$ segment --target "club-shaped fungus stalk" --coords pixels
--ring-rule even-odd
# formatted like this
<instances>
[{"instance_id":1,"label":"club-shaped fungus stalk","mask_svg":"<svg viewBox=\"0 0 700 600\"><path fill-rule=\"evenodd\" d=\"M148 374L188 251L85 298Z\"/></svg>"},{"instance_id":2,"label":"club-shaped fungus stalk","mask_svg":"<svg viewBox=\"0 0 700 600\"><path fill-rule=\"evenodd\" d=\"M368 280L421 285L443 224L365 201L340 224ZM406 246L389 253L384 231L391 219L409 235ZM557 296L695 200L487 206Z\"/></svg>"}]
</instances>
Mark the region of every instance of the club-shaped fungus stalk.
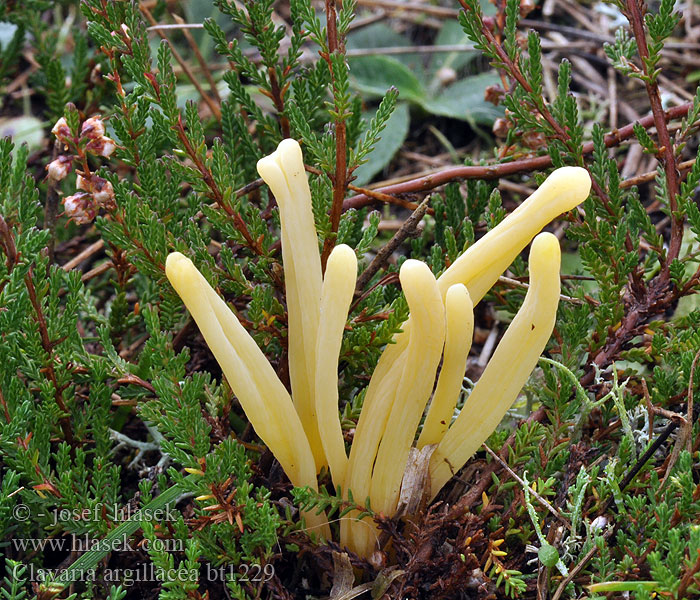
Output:
<instances>
[{"instance_id":1,"label":"club-shaped fungus stalk","mask_svg":"<svg viewBox=\"0 0 700 600\"><path fill-rule=\"evenodd\" d=\"M317 423L314 394L315 384L315 353L319 319L322 278L319 247L312 209L311 196L300 146L294 139L284 139L273 154L258 160L257 170L276 198L280 210L281 238L288 318L289 369L293 401L309 440L318 471L326 462Z\"/></svg>"},{"instance_id":2,"label":"club-shaped fungus stalk","mask_svg":"<svg viewBox=\"0 0 700 600\"><path fill-rule=\"evenodd\" d=\"M416 431L433 388L436 373L443 350L445 331L445 310L434 275L425 263L415 260L407 260L400 269L400 280L411 314L411 330L401 377L397 388L388 423L379 447L372 477L371 494L373 509L389 515L395 512L405 463L414 440Z\"/></svg>"},{"instance_id":3,"label":"club-shaped fungus stalk","mask_svg":"<svg viewBox=\"0 0 700 600\"><path fill-rule=\"evenodd\" d=\"M412 326L405 353L407 358L393 388L381 390L380 402L388 412L381 415L386 424L378 449L374 448L376 459L373 472L370 465L363 477L363 485L370 486L371 509L392 515L396 506L405 464L422 414L432 389L444 342L444 308L434 275L425 263L415 260L407 260L401 267L399 277L410 310ZM362 523L356 530L351 545L368 555L376 539L376 530L368 523ZM355 491L348 483L348 489Z\"/></svg>"},{"instance_id":4,"label":"club-shaped fungus stalk","mask_svg":"<svg viewBox=\"0 0 700 600\"><path fill-rule=\"evenodd\" d=\"M402 355L408 343L408 335L395 336L395 342L386 346L379 359L367 388L350 452L343 489L347 499L348 490L352 491L353 497L359 504L363 504L362 499L369 497L372 471L378 447L387 424L393 401L402 373L402 363L398 360ZM366 521L355 521L356 513L351 511L346 519L341 520L341 544L348 545L351 549L357 548L352 538L368 536L375 531Z\"/></svg>"},{"instance_id":5,"label":"club-shaped fungus stalk","mask_svg":"<svg viewBox=\"0 0 700 600\"><path fill-rule=\"evenodd\" d=\"M536 237L532 244L529 261L529 288L522 306L514 318L500 342L486 368L467 400L460 414L441 440L430 461L431 495L435 495L452 476L476 451L498 425L532 372L553 330L560 293L560 249L558 239L551 233L542 233Z\"/></svg>"},{"instance_id":6,"label":"club-shaped fungus stalk","mask_svg":"<svg viewBox=\"0 0 700 600\"><path fill-rule=\"evenodd\" d=\"M554 171L532 195L498 225L465 251L437 280L440 291L444 298L451 286L460 283L466 286L475 306L521 251L550 220L582 203L590 192L591 180L586 170L580 167L564 167ZM412 325L409 318L391 344L385 348L370 381L356 430L347 470L345 489L352 491L354 498L365 498L368 493L368 483L378 447L385 430L394 396L390 392L397 387L406 360L405 353ZM365 523L349 521L341 523L341 540L361 551L354 539L364 537L369 529Z\"/></svg>"},{"instance_id":7,"label":"club-shaped fungus stalk","mask_svg":"<svg viewBox=\"0 0 700 600\"><path fill-rule=\"evenodd\" d=\"M578 206L589 195L591 184L590 176L583 167L563 167L552 172L536 191L498 225L465 251L437 280L444 298L451 285L462 282L467 288L475 306L521 252L548 223L560 215Z\"/></svg>"},{"instance_id":8,"label":"club-shaped fungus stalk","mask_svg":"<svg viewBox=\"0 0 700 600\"><path fill-rule=\"evenodd\" d=\"M323 465L329 465L333 483L362 506L368 498L373 510L390 516L395 512L408 455L435 381L435 373L442 358L442 367L417 446L436 445L429 464L430 493L433 498L456 471L460 469L498 425L536 365L553 329L560 291L559 277L560 255L558 240L549 233L535 235L551 220L581 203L590 191L590 178L585 170L576 166L557 169L523 204L466 251L436 280L425 263L410 259L401 266L400 278L410 311L409 319L382 353L368 385L348 458L346 453L338 411L338 360L357 273L354 250L340 244L331 254L322 280L319 248L301 150L296 140L283 140L275 153L258 161L258 171L276 198L280 209L282 253L286 288L291 397L259 348L228 307L186 257L176 253L168 257L165 272L195 320L255 430L276 457L294 485L317 489L316 475ZM460 391L473 331L473 308L533 237L530 255L530 283L523 305L514 318L455 422L450 424ZM341 520L340 543L368 558L376 548L377 532L373 525L351 513ZM307 524L329 539L330 532L324 515L305 513Z\"/></svg>"},{"instance_id":9,"label":"club-shaped fungus stalk","mask_svg":"<svg viewBox=\"0 0 700 600\"><path fill-rule=\"evenodd\" d=\"M316 411L321 439L334 484L342 487L348 462L339 415L338 396L338 363L343 333L353 296L357 274L357 260L354 252L349 246L342 244L335 247L328 258L321 292L320 317L316 350L315 389Z\"/></svg>"},{"instance_id":10,"label":"club-shaped fungus stalk","mask_svg":"<svg viewBox=\"0 0 700 600\"><path fill-rule=\"evenodd\" d=\"M438 381L417 444L419 449L426 445L439 443L448 429L462 388L468 355L472 342L474 323L473 305L467 289L463 284L455 284L449 288L445 298L446 329L444 355Z\"/></svg>"},{"instance_id":11,"label":"club-shaped fungus stalk","mask_svg":"<svg viewBox=\"0 0 700 600\"><path fill-rule=\"evenodd\" d=\"M166 260L166 275L191 314L256 432L280 463L294 485L317 488L315 462L300 420L287 391L267 359L233 313L188 258L179 253L171 253ZM329 536L325 515L305 514L308 526L325 537Z\"/></svg>"}]
</instances>

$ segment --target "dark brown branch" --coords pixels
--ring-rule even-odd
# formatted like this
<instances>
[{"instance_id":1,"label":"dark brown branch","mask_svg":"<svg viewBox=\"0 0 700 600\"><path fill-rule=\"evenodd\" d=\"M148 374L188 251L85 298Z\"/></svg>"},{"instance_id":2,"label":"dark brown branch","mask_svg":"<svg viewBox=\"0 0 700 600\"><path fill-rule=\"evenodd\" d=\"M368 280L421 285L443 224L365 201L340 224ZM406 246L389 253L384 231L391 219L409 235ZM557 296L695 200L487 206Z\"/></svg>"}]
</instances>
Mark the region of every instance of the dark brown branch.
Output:
<instances>
[{"instance_id":1,"label":"dark brown branch","mask_svg":"<svg viewBox=\"0 0 700 600\"><path fill-rule=\"evenodd\" d=\"M403 194L429 191L445 184L468 179L477 179L490 180L521 173L528 173L533 171L547 169L553 165L550 156L537 156L534 157L491 165L449 167L442 171L389 186L379 188L373 191L395 196ZM605 144L609 149L634 136L633 128L635 123L631 123L623 127L609 132L605 137ZM359 194L345 200L343 206L344 210L351 208L360 208L372 204L375 200L363 194ZM690 102L669 109L663 113L666 121L684 117L688 112L691 106ZM649 115L636 121L646 129L654 125L654 115ZM585 156L593 152L593 142L583 144L582 151Z\"/></svg>"},{"instance_id":2,"label":"dark brown branch","mask_svg":"<svg viewBox=\"0 0 700 600\"><path fill-rule=\"evenodd\" d=\"M333 197L330 214L330 233L324 242L321 258L323 271L327 260L335 244L346 191L347 176L346 135L346 129L345 116L337 109L341 108L336 105L337 116L335 120L335 146L336 150L335 165L335 171L333 179ZM325 58L333 75L333 70L330 55L336 52L344 52L344 46L338 35L337 24L337 4L342 5L342 0L325 0L326 9L328 48L328 54Z\"/></svg>"},{"instance_id":3,"label":"dark brown branch","mask_svg":"<svg viewBox=\"0 0 700 600\"><path fill-rule=\"evenodd\" d=\"M677 214L677 201L676 197L680 187L679 174L674 147L669 134L658 85L654 77L648 70L649 51L646 39L646 32L642 10L642 4L637 0L626 0L627 14L637 45L645 78L645 84L659 143L658 153L664 168L669 198L669 207L671 215L671 231L668 254L666 259L662 265L662 272L665 278L669 278L669 266L672 260L678 257L680 252L683 234L683 218Z\"/></svg>"},{"instance_id":4,"label":"dark brown branch","mask_svg":"<svg viewBox=\"0 0 700 600\"><path fill-rule=\"evenodd\" d=\"M50 340L47 323L33 282L33 269L31 266L25 278L25 283L30 301L35 313L42 346L47 356L45 371L46 371L54 389L54 398L57 405L63 414L59 419L59 423L65 439L70 446L74 448L74 437L70 419L70 413L63 399L63 391L66 386L59 385L54 364L55 363L53 349L56 343Z\"/></svg>"},{"instance_id":5,"label":"dark brown branch","mask_svg":"<svg viewBox=\"0 0 700 600\"><path fill-rule=\"evenodd\" d=\"M392 238L379 250L374 258L364 271L360 275L357 280L355 292L356 297L361 294L365 286L386 262L392 254L405 239L413 233L427 211L429 198L426 198L408 218L396 232Z\"/></svg>"}]
</instances>

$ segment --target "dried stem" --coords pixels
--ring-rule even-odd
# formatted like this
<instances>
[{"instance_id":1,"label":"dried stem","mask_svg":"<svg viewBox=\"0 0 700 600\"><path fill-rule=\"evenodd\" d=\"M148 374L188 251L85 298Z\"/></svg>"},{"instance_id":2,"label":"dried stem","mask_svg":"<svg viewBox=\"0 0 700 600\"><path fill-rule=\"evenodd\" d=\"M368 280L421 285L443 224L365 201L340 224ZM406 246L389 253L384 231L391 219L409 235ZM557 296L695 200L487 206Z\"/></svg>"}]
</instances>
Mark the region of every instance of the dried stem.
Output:
<instances>
[{"instance_id":1,"label":"dried stem","mask_svg":"<svg viewBox=\"0 0 700 600\"><path fill-rule=\"evenodd\" d=\"M335 171L333 179L333 196L330 214L330 233L324 242L321 258L322 266L324 270L327 259L335 244L341 215L343 211L343 203L346 191L347 177L346 132L345 116L338 110L335 122L335 144L336 150ZM325 0L326 9L328 48L327 60L332 74L333 70L330 55L336 52L344 52L344 46L339 39L337 27L337 0ZM338 2L342 5L342 0ZM336 106L336 110L341 107Z\"/></svg>"},{"instance_id":2,"label":"dried stem","mask_svg":"<svg viewBox=\"0 0 700 600\"><path fill-rule=\"evenodd\" d=\"M50 339L46 319L36 292L33 280L33 268L31 267L25 277L25 284L27 289L30 302L35 312L42 346L47 356L46 365L44 369L48 376L54 389L54 397L56 404L63 414L59 419L59 423L65 439L70 446L74 448L74 437L68 408L63 399L63 391L69 384L59 385L58 379L54 365L56 361L54 360L53 349L57 342Z\"/></svg>"},{"instance_id":3,"label":"dried stem","mask_svg":"<svg viewBox=\"0 0 700 600\"><path fill-rule=\"evenodd\" d=\"M372 192L395 196L403 194L429 191L445 184L466 179L477 179L490 180L521 173L527 173L538 170L546 169L552 167L552 159L548 156L538 156L498 164L482 166L467 166L451 167L439 172L377 189ZM634 122L607 133L604 139L606 147L613 147L634 136ZM343 207L345 211L350 208L361 208L377 201L363 193L345 200ZM681 118L687 115L692 103L686 103L669 109L663 113L665 121ZM646 129L655 125L653 114L635 121ZM582 154L586 155L593 152L593 142L583 143Z\"/></svg>"},{"instance_id":4,"label":"dried stem","mask_svg":"<svg viewBox=\"0 0 700 600\"><path fill-rule=\"evenodd\" d=\"M672 260L678 257L680 252L683 234L683 218L677 214L677 201L676 197L680 186L679 173L674 146L669 134L660 95L660 91L656 80L648 70L647 61L649 54L642 11L642 3L637 0L626 0L627 14L637 45L641 60L647 94L649 98L654 124L656 128L659 142L658 154L664 167L669 198L669 207L671 214L671 233L668 254L662 265L662 273L664 277L669 278L669 266Z\"/></svg>"}]
</instances>

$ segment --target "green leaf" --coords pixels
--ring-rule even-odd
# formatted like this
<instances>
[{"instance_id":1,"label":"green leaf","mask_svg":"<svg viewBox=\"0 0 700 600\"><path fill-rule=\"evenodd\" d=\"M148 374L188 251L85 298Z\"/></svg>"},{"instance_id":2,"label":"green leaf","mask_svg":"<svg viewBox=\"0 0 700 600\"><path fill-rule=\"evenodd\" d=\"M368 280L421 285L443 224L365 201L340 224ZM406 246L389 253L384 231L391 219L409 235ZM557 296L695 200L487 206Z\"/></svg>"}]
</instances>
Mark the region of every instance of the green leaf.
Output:
<instances>
[{"instance_id":1,"label":"green leaf","mask_svg":"<svg viewBox=\"0 0 700 600\"><path fill-rule=\"evenodd\" d=\"M346 50L368 50L395 47L407 48L412 45L409 39L384 23L380 22L359 29L350 33L347 38L346 45ZM407 66L421 81L425 81L423 55L419 52L407 52L391 56L396 60ZM376 55L383 55L380 51Z\"/></svg>"},{"instance_id":2,"label":"green leaf","mask_svg":"<svg viewBox=\"0 0 700 600\"><path fill-rule=\"evenodd\" d=\"M425 91L420 81L408 67L394 58L387 56L376 55L376 56L357 57L349 59L350 73L350 79L353 86L361 92L374 97L382 97L392 85L400 91L400 99L420 103L424 100Z\"/></svg>"},{"instance_id":3,"label":"green leaf","mask_svg":"<svg viewBox=\"0 0 700 600\"><path fill-rule=\"evenodd\" d=\"M463 50L450 52L443 52L434 54L431 59L429 65L429 71L434 76L437 71L442 68L450 68L458 70L466 66L475 60L479 56L480 52L475 49L472 51L467 51ZM461 26L456 20L450 20L445 22L435 41L435 46L463 45L474 46Z\"/></svg>"},{"instance_id":4,"label":"green leaf","mask_svg":"<svg viewBox=\"0 0 700 600\"><path fill-rule=\"evenodd\" d=\"M15 143L15 147L19 147L21 144L26 143L31 151L38 149L44 144L44 131L42 122L34 116L19 116L6 119L0 119L0 138L11 137Z\"/></svg>"},{"instance_id":5,"label":"green leaf","mask_svg":"<svg viewBox=\"0 0 700 600\"><path fill-rule=\"evenodd\" d=\"M408 132L410 119L407 103L402 103L397 105L373 150L368 156L368 160L355 171L357 178L354 185L363 185L370 181L374 175L382 170L391 160L403 143Z\"/></svg>"},{"instance_id":6,"label":"green leaf","mask_svg":"<svg viewBox=\"0 0 700 600\"><path fill-rule=\"evenodd\" d=\"M503 115L503 109L484 100L484 94L487 87L496 84L500 81L497 75L490 73L484 73L459 80L452 85L436 98L426 100L422 103L425 109L433 114L481 124L492 124L495 119Z\"/></svg>"}]
</instances>

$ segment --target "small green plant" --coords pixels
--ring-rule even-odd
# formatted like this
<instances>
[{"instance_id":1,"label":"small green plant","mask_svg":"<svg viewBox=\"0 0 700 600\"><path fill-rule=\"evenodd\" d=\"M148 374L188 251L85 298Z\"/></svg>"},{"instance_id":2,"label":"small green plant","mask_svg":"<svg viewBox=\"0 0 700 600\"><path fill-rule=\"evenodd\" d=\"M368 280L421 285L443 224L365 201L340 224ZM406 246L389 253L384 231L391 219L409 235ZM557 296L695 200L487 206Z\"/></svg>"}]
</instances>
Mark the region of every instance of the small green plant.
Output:
<instances>
[{"instance_id":1,"label":"small green plant","mask_svg":"<svg viewBox=\"0 0 700 600\"><path fill-rule=\"evenodd\" d=\"M632 598L694 598L700 593L697 393L700 350L700 212L696 199L700 167L692 145L700 124L700 91L693 89L684 104L663 92L680 73L668 59L681 27L682 10L671 0L656 5L618 0L606 7L627 22L595 39L620 95L629 94L640 117L620 124L582 80L578 62L562 60L551 70L552 42L536 32L553 27L571 33L558 6L551 18L532 11L526 33L521 20L532 7L522 1L380 4L307 0L173 3L26 0L0 3L0 131L0 184L0 545L5 560L0 593L5 599L42 598L298 598L361 594L402 598L561 598L625 594ZM298 397L298 327L290 285L285 206L258 176L256 164L288 137L301 143L310 196L311 244L325 273L333 272L332 249L346 245L359 274L347 295L340 339L325 359L341 411L334 430L336 448L353 449L362 443L361 417L376 398L370 379L399 345L410 311L398 277L408 258L423 262L433 280L446 283L458 263L509 227L516 206L556 168L586 170L593 184L589 197L551 227L562 245L561 298L551 337L534 372L497 430L468 453L425 496L415 493L400 511L377 504L355 485L338 487L334 465L309 475L318 491L300 486L249 412L239 386L212 354L167 278L166 259L173 251L189 256L224 307L230 308L285 394ZM482 370L507 322L517 320L530 285L522 243L477 286L474 343L448 418L470 419ZM381 544L344 547L307 531L314 518L338 535L353 517L371 525ZM415 491L430 477L430 460L416 456L402 482ZM444 166L427 174L414 163L427 155ZM628 170L637 150L650 172ZM534 234L563 210L531 222ZM401 178L371 186L380 173ZM436 423L418 411L425 432ZM408 368L424 368L417 351Z\"/></svg>"}]
</instances>

